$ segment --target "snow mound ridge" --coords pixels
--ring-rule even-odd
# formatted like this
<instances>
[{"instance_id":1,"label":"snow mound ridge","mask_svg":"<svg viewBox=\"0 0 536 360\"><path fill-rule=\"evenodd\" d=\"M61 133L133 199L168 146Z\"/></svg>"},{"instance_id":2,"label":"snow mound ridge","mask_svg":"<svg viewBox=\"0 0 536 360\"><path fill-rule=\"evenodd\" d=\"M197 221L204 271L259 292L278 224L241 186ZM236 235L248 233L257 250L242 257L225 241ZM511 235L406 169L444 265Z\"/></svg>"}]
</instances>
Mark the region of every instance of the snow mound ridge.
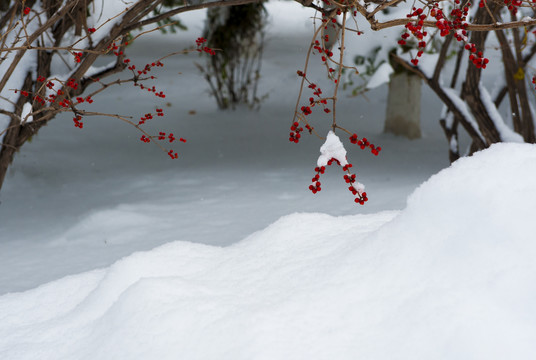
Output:
<instances>
[{"instance_id":1,"label":"snow mound ridge","mask_svg":"<svg viewBox=\"0 0 536 360\"><path fill-rule=\"evenodd\" d=\"M536 189L532 180L536 174L536 146L531 144L502 143L493 145L489 149L475 154L471 157L461 158L450 167L433 176L419 187L408 199L408 205L404 212L404 217L418 217L417 213L426 214L426 225L434 221L438 231L448 234L463 236L464 231L474 239L508 237L510 241L533 239L530 223L536 211Z\"/></svg>"},{"instance_id":2,"label":"snow mound ridge","mask_svg":"<svg viewBox=\"0 0 536 360\"><path fill-rule=\"evenodd\" d=\"M536 339L536 261L536 246L531 218L536 212L536 191L532 183L536 173L536 146L523 144L501 144L457 162L428 180L411 195L405 211L341 217L318 214L291 214L231 247L221 248L183 242L174 242L147 252L136 253L90 276L84 274L57 281L27 292L0 297L0 358L8 360L43 359L234 359L481 359L532 358ZM68 308L42 307L43 297L50 303L68 304ZM72 299L75 287L83 294Z\"/></svg>"}]
</instances>

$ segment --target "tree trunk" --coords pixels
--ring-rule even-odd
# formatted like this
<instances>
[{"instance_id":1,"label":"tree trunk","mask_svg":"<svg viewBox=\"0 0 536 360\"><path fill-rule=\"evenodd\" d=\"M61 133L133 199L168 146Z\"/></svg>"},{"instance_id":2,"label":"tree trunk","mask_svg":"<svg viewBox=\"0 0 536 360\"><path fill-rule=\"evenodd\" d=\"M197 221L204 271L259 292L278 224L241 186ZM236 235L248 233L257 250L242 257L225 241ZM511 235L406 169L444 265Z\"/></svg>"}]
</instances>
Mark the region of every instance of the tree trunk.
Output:
<instances>
[{"instance_id":1,"label":"tree trunk","mask_svg":"<svg viewBox=\"0 0 536 360\"><path fill-rule=\"evenodd\" d=\"M389 90L387 102L386 119L385 121L384 132L404 136L410 139L421 138L420 118L421 98L421 88L422 82L419 76L404 70L392 75L389 85Z\"/></svg>"}]
</instances>

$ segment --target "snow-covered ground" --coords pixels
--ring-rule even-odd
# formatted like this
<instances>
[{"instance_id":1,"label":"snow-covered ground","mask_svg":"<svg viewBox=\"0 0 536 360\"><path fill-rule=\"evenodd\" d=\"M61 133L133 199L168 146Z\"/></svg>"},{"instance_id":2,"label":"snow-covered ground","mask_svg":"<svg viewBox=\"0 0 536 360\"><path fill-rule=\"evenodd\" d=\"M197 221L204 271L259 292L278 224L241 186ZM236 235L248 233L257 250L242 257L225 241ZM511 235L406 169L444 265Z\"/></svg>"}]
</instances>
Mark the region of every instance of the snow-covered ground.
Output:
<instances>
[{"instance_id":1,"label":"snow-covered ground","mask_svg":"<svg viewBox=\"0 0 536 360\"><path fill-rule=\"evenodd\" d=\"M288 143L289 128L299 84L295 71L303 67L304 53L311 38L310 13L292 4L269 3L272 19L264 61L260 93L269 95L258 112L245 109L219 112L193 62L204 61L193 54L166 60L157 85L168 95L162 103L128 85L95 99L103 111L138 116L162 106L167 115L152 127L189 139L176 148L180 159L172 160L151 144L141 144L139 132L113 119L86 119L83 130L73 127L71 117L55 120L18 154L0 195L0 300L0 359L345 359L476 359L533 358L536 354L535 272L532 216L536 213L536 194L531 181L536 174L536 148L530 145L501 144L429 177L448 166L447 146L437 121L442 106L425 88L422 113L425 138L411 141L382 133L386 88L380 87L359 98L342 98L338 107L339 121L384 148L378 157L347 144L348 155L370 199L364 207L355 204L338 168L329 168L323 178L323 191L313 196L308 189L322 142L306 135L300 144ZM190 31L174 36L151 35L136 42L128 54L139 66L190 45L202 30L202 13L184 18ZM292 12L278 10L289 5Z\"/></svg>"},{"instance_id":2,"label":"snow-covered ground","mask_svg":"<svg viewBox=\"0 0 536 360\"><path fill-rule=\"evenodd\" d=\"M532 181L536 173L536 147L532 145L500 144L471 158L463 159L428 180L411 195L405 210L338 217L317 213L297 213L285 216L266 228L231 246L221 247L176 241L146 252L135 253L106 268L67 277L26 292L0 296L0 355L2 359L98 359L508 359L529 359L536 355L535 263L536 249L532 219L536 211L536 194Z\"/></svg>"}]
</instances>

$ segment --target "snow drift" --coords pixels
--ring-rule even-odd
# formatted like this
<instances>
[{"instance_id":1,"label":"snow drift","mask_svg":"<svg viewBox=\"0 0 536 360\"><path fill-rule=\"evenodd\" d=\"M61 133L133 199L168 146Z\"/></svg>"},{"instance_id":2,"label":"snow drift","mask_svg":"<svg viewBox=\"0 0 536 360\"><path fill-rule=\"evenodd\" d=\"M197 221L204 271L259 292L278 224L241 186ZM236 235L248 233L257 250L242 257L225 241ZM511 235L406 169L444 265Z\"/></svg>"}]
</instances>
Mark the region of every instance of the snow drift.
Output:
<instances>
[{"instance_id":1,"label":"snow drift","mask_svg":"<svg viewBox=\"0 0 536 360\"><path fill-rule=\"evenodd\" d=\"M409 198L407 208L401 212L336 217L320 214L291 214L232 246L221 248L185 242L170 243L150 251L133 254L108 268L65 278L26 292L0 296L0 358L5 360L44 359L329 359L510 359L533 358L536 354L536 248L533 219L536 212L536 193L533 182L536 175L536 146L524 144L499 144L470 158L461 159L420 186Z\"/></svg>"}]
</instances>

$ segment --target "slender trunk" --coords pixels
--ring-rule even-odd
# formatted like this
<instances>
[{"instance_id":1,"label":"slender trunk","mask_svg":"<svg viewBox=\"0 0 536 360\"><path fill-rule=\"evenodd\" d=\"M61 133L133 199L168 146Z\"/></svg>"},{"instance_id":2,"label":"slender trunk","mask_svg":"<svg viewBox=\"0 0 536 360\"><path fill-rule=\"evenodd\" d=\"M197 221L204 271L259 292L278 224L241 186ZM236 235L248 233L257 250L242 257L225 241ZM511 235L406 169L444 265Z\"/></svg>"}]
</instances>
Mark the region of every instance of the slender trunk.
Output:
<instances>
[{"instance_id":1,"label":"slender trunk","mask_svg":"<svg viewBox=\"0 0 536 360\"><path fill-rule=\"evenodd\" d=\"M404 70L397 73L393 74L389 83L389 90L387 102L386 117L384 131L398 135L404 136L410 139L421 138L420 118L421 98L421 90L422 80L416 75Z\"/></svg>"},{"instance_id":2,"label":"slender trunk","mask_svg":"<svg viewBox=\"0 0 536 360\"><path fill-rule=\"evenodd\" d=\"M467 104L479 127L480 131L486 143L478 142L473 142L472 147L472 152L483 149L493 144L501 141L500 135L482 100L479 87L481 77L482 69L475 66L470 65L467 69L465 81L462 87L462 98ZM474 31L471 36L470 41L478 49L484 50L488 32ZM492 21L487 9L484 7L477 10L474 22L479 23L488 23ZM494 4L490 4L491 11L497 11L501 5Z\"/></svg>"}]
</instances>

